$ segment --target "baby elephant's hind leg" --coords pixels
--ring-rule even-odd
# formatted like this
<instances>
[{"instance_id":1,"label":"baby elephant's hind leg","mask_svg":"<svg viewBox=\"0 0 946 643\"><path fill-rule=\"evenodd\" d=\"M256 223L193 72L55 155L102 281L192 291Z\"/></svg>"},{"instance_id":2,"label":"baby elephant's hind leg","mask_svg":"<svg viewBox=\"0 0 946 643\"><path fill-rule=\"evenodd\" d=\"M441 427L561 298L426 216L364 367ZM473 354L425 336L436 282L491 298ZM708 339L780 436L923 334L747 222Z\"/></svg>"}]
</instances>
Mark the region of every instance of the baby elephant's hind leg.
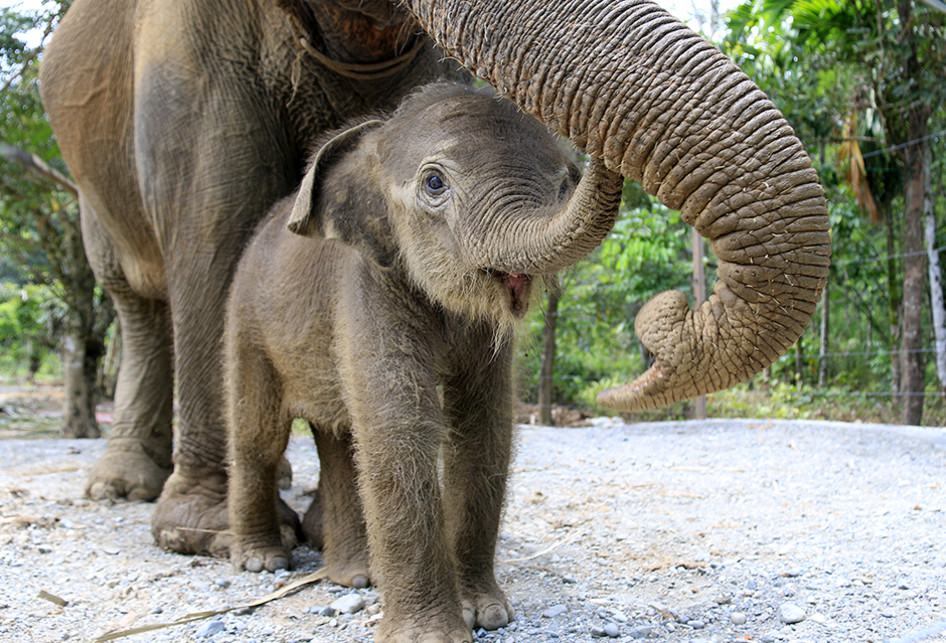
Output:
<instances>
[{"instance_id":1,"label":"baby elephant's hind leg","mask_svg":"<svg viewBox=\"0 0 946 643\"><path fill-rule=\"evenodd\" d=\"M304 523L309 524L318 519L315 513L321 513L324 558L328 569L329 579L339 584L354 587L366 587L369 583L369 562L365 521L357 489L356 475L350 434L339 438L329 431L323 431L313 427L320 460L320 478L317 498L307 514Z\"/></svg>"},{"instance_id":2,"label":"baby elephant's hind leg","mask_svg":"<svg viewBox=\"0 0 946 643\"><path fill-rule=\"evenodd\" d=\"M291 430L291 418L281 410L273 375L263 364L267 364L265 358L251 349L240 353L248 360L235 366L230 377L231 392L229 409L231 465L229 487L229 517L233 538L230 554L235 567L253 571L288 569L290 564L290 550L294 543L292 535L283 533L280 527L277 475ZM243 368L244 364L253 364L255 368Z\"/></svg>"}]
</instances>

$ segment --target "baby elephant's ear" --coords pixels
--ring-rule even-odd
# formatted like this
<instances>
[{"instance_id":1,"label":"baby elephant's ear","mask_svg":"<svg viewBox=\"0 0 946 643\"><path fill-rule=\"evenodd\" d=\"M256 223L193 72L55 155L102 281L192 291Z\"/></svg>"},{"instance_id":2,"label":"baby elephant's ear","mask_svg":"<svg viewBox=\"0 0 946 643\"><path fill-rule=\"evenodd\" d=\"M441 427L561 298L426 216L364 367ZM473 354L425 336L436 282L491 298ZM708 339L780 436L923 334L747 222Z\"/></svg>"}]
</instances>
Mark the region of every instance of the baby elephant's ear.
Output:
<instances>
[{"instance_id":1,"label":"baby elephant's ear","mask_svg":"<svg viewBox=\"0 0 946 643\"><path fill-rule=\"evenodd\" d=\"M322 176L340 154L354 146L364 133L383 124L381 120L369 120L338 133L322 146L316 155L303 179L288 222L288 227L291 232L304 236L319 236L323 234L324 221L317 210Z\"/></svg>"}]
</instances>

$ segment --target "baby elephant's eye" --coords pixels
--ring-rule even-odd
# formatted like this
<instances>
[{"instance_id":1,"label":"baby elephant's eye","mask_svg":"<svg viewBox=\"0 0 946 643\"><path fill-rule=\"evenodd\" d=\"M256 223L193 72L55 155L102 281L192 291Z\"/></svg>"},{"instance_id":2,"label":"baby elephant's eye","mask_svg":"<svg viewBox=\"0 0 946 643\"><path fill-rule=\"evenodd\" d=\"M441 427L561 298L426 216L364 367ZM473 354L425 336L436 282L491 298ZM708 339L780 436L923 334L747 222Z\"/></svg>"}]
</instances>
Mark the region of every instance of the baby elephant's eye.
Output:
<instances>
[{"instance_id":1,"label":"baby elephant's eye","mask_svg":"<svg viewBox=\"0 0 946 643\"><path fill-rule=\"evenodd\" d=\"M439 195L446 189L446 185L442 177L436 174L433 174L428 177L426 181L426 189L432 194Z\"/></svg>"}]
</instances>

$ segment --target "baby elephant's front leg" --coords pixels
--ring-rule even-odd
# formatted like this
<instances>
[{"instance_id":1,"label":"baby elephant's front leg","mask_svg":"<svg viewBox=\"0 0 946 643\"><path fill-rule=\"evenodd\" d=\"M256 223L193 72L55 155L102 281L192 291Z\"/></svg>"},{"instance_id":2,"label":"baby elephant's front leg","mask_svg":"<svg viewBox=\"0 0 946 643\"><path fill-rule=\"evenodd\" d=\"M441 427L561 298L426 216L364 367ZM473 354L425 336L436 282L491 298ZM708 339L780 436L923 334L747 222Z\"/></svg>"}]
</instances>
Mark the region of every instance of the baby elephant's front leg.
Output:
<instances>
[{"instance_id":1,"label":"baby elephant's front leg","mask_svg":"<svg viewBox=\"0 0 946 643\"><path fill-rule=\"evenodd\" d=\"M459 589L464 618L470 627L494 630L506 626L514 617L513 609L495 580L494 569L495 551L504 503L512 443L511 356L508 347L492 359L492 368L486 370L468 369L462 376L447 382L444 389L444 409L447 420L454 427L443 450L444 468L443 472L444 504L448 537L456 560Z\"/></svg>"},{"instance_id":2,"label":"baby elephant's front leg","mask_svg":"<svg viewBox=\"0 0 946 643\"><path fill-rule=\"evenodd\" d=\"M357 461L367 525L372 568L379 575L384 603L384 618L377 629L376 640L382 643L435 642L463 643L472 641L472 629L463 619L454 570L445 533L437 461L442 427L429 421L416 421L409 426L375 427L359 431L357 442Z\"/></svg>"}]
</instances>

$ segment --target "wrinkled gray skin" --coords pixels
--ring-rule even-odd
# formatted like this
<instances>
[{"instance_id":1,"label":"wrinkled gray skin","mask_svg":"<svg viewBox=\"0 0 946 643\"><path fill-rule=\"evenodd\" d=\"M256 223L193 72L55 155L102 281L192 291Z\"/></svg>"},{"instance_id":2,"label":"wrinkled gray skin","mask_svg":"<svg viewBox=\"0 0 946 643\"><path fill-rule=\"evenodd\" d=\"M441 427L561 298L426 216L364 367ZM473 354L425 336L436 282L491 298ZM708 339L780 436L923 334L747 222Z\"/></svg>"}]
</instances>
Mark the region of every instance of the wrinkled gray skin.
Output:
<instances>
[{"instance_id":1,"label":"wrinkled gray skin","mask_svg":"<svg viewBox=\"0 0 946 643\"><path fill-rule=\"evenodd\" d=\"M159 497L151 528L159 545L187 553L225 550L226 480L220 347L226 295L240 253L255 226L276 200L291 193L302 176L307 148L321 133L359 115L395 107L411 88L457 71L442 58L444 52L609 168L643 184L708 239L720 263L713 295L696 311L680 293L664 293L646 305L635 322L640 338L657 358L652 369L627 386L601 394L600 402L621 409L650 408L735 384L772 363L796 341L809 322L826 279L830 251L825 199L806 153L779 111L726 57L648 0L405 0L401 3L378 0L227 0L75 0L46 51L41 72L42 96L64 157L79 187L84 238L93 270L115 301L122 324L124 358L117 387L116 422L106 452L88 476L91 496ZM178 390L179 421L171 474L172 374ZM299 26L294 35L288 8Z\"/></svg>"},{"instance_id":2,"label":"wrinkled gray skin","mask_svg":"<svg viewBox=\"0 0 946 643\"><path fill-rule=\"evenodd\" d=\"M276 472L296 416L310 421L322 463L318 499L304 521L321 527L329 579L358 588L374 578L382 583L385 616L377 630L378 641L469 641L472 628L494 629L507 625L514 613L494 578L493 561L506 482L512 430L512 327L527 311L533 275L518 272L536 261L531 249L535 238L545 238L564 264L592 250L610 230L617 215L623 178L594 163L576 188L577 171L544 128L509 102L455 85L435 85L412 97L387 122L371 121L338 134L321 148L298 193L276 206L244 254L232 283L225 333L226 395L231 454L229 512L232 534L231 557L237 567L255 571L286 568L291 557L278 520ZM495 247L487 239L486 228L507 242ZM532 237L519 236L523 225L534 229ZM443 457L442 490L437 459Z\"/></svg>"}]
</instances>

